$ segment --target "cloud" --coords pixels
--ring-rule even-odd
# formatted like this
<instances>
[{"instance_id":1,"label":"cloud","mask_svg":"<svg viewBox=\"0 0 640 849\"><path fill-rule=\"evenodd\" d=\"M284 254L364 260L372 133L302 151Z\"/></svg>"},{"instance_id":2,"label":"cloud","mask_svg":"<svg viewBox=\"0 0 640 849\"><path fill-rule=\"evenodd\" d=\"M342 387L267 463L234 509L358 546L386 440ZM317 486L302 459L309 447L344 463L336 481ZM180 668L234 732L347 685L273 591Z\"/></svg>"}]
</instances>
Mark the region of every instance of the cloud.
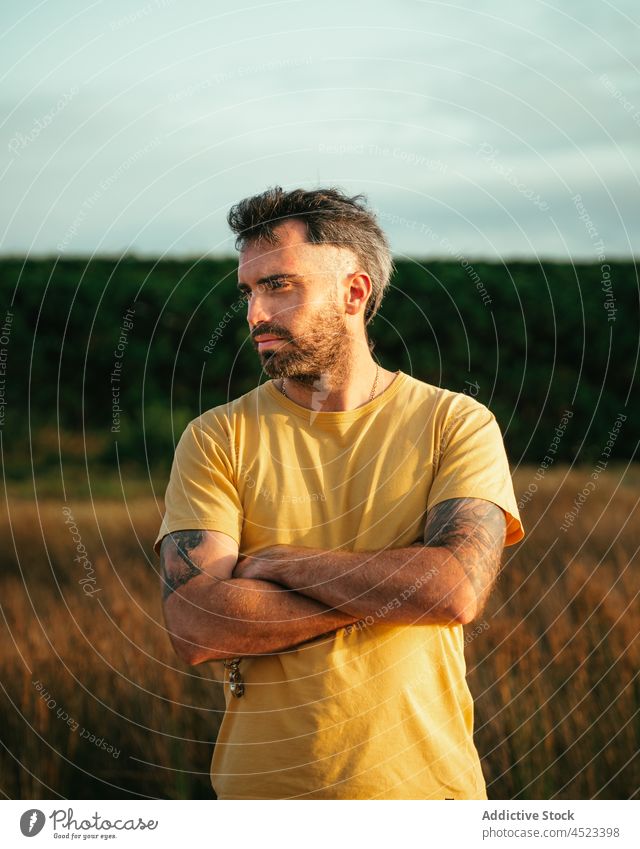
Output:
<instances>
[{"instance_id":1,"label":"cloud","mask_svg":"<svg viewBox=\"0 0 640 849\"><path fill-rule=\"evenodd\" d=\"M275 183L303 185L336 184L369 194L373 204L399 219L432 221L469 255L565 255L567 249L589 259L591 247L577 221L570 195L581 190L601 219L611 251L638 252L640 237L630 198L637 180L636 136L640 125L640 87L631 59L635 54L634 4L625 2L511 4L497 0L466 9L433 2L404 2L369 8L328 0L321 8L293 0L230 9L221 3L150 0L133 5L120 1L81 8L69 3L3 8L3 67L4 72L2 188L15 201L0 220L3 252L52 253L81 215L71 242L75 251L117 251L126 246L144 253L231 250L223 213L237 198ZM388 224L392 244L401 253L425 252L425 238L410 226ZM489 146L496 152L491 162L477 152ZM56 105L75 88L76 92L61 110Z\"/></svg>"}]
</instances>

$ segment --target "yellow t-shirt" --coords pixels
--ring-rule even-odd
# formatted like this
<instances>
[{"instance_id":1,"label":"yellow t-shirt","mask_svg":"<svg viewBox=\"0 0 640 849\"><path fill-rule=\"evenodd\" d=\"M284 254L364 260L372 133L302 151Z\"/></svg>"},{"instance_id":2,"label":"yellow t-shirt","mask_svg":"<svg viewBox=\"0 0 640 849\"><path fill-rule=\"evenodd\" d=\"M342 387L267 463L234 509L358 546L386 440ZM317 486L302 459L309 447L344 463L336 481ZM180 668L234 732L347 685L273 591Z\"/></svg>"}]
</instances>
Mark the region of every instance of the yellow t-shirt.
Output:
<instances>
[{"instance_id":1,"label":"yellow t-shirt","mask_svg":"<svg viewBox=\"0 0 640 849\"><path fill-rule=\"evenodd\" d=\"M241 553L249 554L276 543L353 551L409 546L423 535L427 510L442 500L458 497L484 498L500 506L507 516L507 546L524 537L499 426L490 410L469 396L433 386L400 372L383 394L353 411L313 412L284 397L270 381L238 399L205 412L189 424L178 443L165 500L166 511L154 548L168 532L194 528L222 531L238 541ZM370 618L286 652L242 658L239 666L245 685L244 697L234 698L225 682L226 709L211 764L212 783L219 799L339 798L344 799L486 799L486 788L473 736L473 701L466 683L462 625L385 625L383 616Z\"/></svg>"}]
</instances>

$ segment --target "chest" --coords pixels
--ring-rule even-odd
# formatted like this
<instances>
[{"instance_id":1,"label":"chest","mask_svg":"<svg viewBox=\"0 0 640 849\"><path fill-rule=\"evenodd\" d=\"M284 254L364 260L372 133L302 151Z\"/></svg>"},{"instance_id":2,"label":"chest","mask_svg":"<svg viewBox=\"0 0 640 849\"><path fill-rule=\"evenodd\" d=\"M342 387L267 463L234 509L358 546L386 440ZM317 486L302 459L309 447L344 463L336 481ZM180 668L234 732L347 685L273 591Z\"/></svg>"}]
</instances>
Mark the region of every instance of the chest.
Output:
<instances>
[{"instance_id":1,"label":"chest","mask_svg":"<svg viewBox=\"0 0 640 849\"><path fill-rule=\"evenodd\" d=\"M385 545L401 546L411 544L423 531L427 498L433 477L433 452L428 439L420 441L405 431L325 433L312 434L290 427L261 434L259 450L240 450L237 459L237 484L244 515L243 548L248 552L273 544L287 544L326 548L339 547L351 550L377 549Z\"/></svg>"}]
</instances>

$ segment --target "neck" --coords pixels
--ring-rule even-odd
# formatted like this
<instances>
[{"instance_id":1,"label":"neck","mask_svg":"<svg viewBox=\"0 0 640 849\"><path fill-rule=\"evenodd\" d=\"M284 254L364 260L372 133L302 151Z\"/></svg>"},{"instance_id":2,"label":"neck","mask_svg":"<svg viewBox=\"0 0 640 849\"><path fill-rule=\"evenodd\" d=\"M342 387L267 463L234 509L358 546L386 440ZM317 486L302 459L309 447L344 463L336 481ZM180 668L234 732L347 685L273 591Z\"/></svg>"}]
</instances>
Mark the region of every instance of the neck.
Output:
<instances>
[{"instance_id":1,"label":"neck","mask_svg":"<svg viewBox=\"0 0 640 849\"><path fill-rule=\"evenodd\" d=\"M355 409L367 403L375 397L385 390L395 377L394 373L380 367L372 358L368 346L364 342L364 348L361 347L348 358L348 369L339 373L330 373L322 375L312 386L302 383L293 377L282 378L276 381L276 385L288 398L301 406L320 412L345 411Z\"/></svg>"}]
</instances>

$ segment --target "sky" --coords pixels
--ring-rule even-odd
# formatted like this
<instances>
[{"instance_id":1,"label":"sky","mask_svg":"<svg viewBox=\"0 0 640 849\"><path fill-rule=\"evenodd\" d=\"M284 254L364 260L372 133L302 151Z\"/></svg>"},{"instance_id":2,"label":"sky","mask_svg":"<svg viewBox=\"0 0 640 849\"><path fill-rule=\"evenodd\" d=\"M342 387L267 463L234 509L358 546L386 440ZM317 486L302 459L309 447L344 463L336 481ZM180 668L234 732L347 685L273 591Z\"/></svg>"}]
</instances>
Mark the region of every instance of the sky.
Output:
<instances>
[{"instance_id":1,"label":"sky","mask_svg":"<svg viewBox=\"0 0 640 849\"><path fill-rule=\"evenodd\" d=\"M509 259L520 257L584 261L640 255L640 4L635 0L478 1L473 4L403 0L384 2L288 0L239 4L185 0L25 3L0 6L0 254L33 256L118 255L186 256L233 255L235 246L225 218L232 203L272 186L299 187L337 186L352 195L363 193L385 229L395 256Z\"/></svg>"}]
</instances>

